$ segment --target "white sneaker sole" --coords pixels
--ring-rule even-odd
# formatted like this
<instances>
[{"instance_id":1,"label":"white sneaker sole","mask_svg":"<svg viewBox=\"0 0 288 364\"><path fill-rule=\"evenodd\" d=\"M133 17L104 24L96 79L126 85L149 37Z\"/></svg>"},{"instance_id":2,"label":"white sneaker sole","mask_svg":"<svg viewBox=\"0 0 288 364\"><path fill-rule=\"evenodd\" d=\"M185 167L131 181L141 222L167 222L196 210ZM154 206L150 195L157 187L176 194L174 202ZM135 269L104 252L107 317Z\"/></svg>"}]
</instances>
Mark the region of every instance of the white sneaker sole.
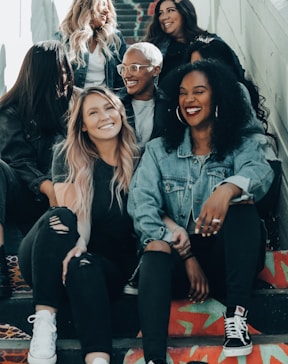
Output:
<instances>
[{"instance_id":1,"label":"white sneaker sole","mask_svg":"<svg viewBox=\"0 0 288 364\"><path fill-rule=\"evenodd\" d=\"M224 356L229 357L246 356L250 354L251 354L253 346L252 347L252 342L250 345L242 347L229 348L223 347Z\"/></svg>"},{"instance_id":2,"label":"white sneaker sole","mask_svg":"<svg viewBox=\"0 0 288 364\"><path fill-rule=\"evenodd\" d=\"M27 357L28 364L56 364L57 360L57 356L55 353L52 357L48 358L36 358L31 355L29 351L28 354L28 359Z\"/></svg>"},{"instance_id":3,"label":"white sneaker sole","mask_svg":"<svg viewBox=\"0 0 288 364\"><path fill-rule=\"evenodd\" d=\"M128 284L124 287L123 292L125 293L123 294L132 295L138 295L138 288L133 287Z\"/></svg>"}]
</instances>

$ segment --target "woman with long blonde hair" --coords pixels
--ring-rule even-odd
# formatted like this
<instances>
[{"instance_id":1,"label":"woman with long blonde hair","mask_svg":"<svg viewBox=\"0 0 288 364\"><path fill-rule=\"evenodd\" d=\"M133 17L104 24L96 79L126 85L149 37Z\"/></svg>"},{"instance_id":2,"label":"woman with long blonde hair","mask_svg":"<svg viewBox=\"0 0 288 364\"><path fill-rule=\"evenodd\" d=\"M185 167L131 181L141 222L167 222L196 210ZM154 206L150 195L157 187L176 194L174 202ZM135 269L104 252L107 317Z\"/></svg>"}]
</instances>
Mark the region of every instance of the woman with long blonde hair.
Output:
<instances>
[{"instance_id":1,"label":"woman with long blonde hair","mask_svg":"<svg viewBox=\"0 0 288 364\"><path fill-rule=\"evenodd\" d=\"M117 21L116 12L112 0L73 0L71 7L59 27L59 31L57 35L69 50L70 60L73 66L75 78L75 85L80 88L92 86L106 86L111 89L122 87L123 83L121 77L117 74L116 69L117 64L121 63L124 54L126 50L126 43L121 33L117 27Z\"/></svg>"},{"instance_id":2,"label":"woman with long blonde hair","mask_svg":"<svg viewBox=\"0 0 288 364\"><path fill-rule=\"evenodd\" d=\"M55 147L52 168L52 176L57 200L60 207L50 209L33 227L21 244L19 252L20 267L26 281L32 286L36 312L27 319L34 325L28 360L29 364L43 363L48 364L55 364L57 359L55 349L56 337L56 313L61 304L63 295L66 291L72 310L73 319L76 327L86 364L109 364L112 348L110 303L120 295L137 262L136 253L136 242L134 236L132 222L127 212L127 195L135 164L138 159L138 150L133 130L127 122L124 107L119 98L107 89L100 87L91 87L80 92L74 104L69 121L67 140Z\"/></svg>"}]
</instances>

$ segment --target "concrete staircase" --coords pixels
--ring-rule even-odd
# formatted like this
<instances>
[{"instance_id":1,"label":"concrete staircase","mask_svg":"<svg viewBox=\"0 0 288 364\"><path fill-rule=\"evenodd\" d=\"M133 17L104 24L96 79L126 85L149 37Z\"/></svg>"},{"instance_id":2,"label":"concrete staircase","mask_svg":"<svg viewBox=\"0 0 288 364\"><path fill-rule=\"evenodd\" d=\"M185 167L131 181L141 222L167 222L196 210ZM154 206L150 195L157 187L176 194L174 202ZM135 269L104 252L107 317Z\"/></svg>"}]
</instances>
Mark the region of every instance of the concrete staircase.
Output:
<instances>
[{"instance_id":1,"label":"concrete staircase","mask_svg":"<svg viewBox=\"0 0 288 364\"><path fill-rule=\"evenodd\" d=\"M117 18L119 27L128 45L142 40L143 36L144 36L146 27L149 21L152 14L154 4L156 4L152 2L142 1L135 2L130 0L115 0L115 6L117 14Z\"/></svg>"},{"instance_id":2,"label":"concrete staircase","mask_svg":"<svg viewBox=\"0 0 288 364\"><path fill-rule=\"evenodd\" d=\"M254 344L252 354L247 357L225 358L222 351L222 343L224 334L222 313L225 309L224 303L211 298L202 304L191 304L188 300L172 301L169 330L168 355L172 364L184 364L193 360L211 364L288 364L288 251L267 251L265 268L259 276L259 284L255 289L249 311L249 324ZM7 258L9 265L13 290L13 297L7 300L0 300L0 364L27 363L26 359L30 341L32 325L28 324L27 317L34 312L32 301L31 291L22 278L18 267L17 252L20 236L15 229L11 229L6 239L9 250ZM143 353L141 347L141 335L137 311L137 296L123 295L120 300L113 305L113 313L114 353L111 364L144 364ZM119 27L123 34L128 45L141 40L156 2L134 2L130 0L115 0ZM69 307L64 307L59 312L57 320L58 332L57 350L58 354L58 364L84 364L72 320Z\"/></svg>"},{"instance_id":3,"label":"concrete staircase","mask_svg":"<svg viewBox=\"0 0 288 364\"><path fill-rule=\"evenodd\" d=\"M198 360L211 364L283 364L288 363L288 251L267 251L265 268L259 276L259 283L254 292L251 305L249 309L249 323L254 345L252 354L247 357L231 358L225 358L222 353L223 327L223 321L222 314L225 308L224 303L211 298L202 304L192 304L188 300L172 301L171 316L169 327L169 341L168 354L172 363L179 364L194 360ZM11 250L7 257L13 286L13 297L7 300L0 300L0 363L8 364L17 363L26 363L26 359L32 327L27 321L27 317L34 312L32 301L31 291L22 279L18 266L17 254ZM112 359L112 364L144 364L143 353L141 347L141 335L137 312L137 296L123 295L120 300L114 304L113 311L114 355ZM57 322L59 339L57 343L58 353L58 364L84 363L81 356L80 347L73 325L69 307L64 307L59 311Z\"/></svg>"}]
</instances>

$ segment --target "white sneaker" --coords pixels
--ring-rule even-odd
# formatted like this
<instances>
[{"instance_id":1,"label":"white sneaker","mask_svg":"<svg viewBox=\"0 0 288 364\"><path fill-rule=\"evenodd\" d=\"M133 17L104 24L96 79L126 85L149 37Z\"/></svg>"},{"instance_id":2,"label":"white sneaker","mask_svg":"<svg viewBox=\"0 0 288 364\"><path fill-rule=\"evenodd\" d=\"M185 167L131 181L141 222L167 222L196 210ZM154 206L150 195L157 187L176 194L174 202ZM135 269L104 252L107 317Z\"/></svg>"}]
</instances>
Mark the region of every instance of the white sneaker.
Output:
<instances>
[{"instance_id":1,"label":"white sneaker","mask_svg":"<svg viewBox=\"0 0 288 364\"><path fill-rule=\"evenodd\" d=\"M56 351L56 341L57 337L56 328L56 315L47 310L40 310L35 314L28 317L28 322L34 324L33 329L33 335L30 343L30 347L28 355L28 364L55 364L57 360Z\"/></svg>"}]
</instances>

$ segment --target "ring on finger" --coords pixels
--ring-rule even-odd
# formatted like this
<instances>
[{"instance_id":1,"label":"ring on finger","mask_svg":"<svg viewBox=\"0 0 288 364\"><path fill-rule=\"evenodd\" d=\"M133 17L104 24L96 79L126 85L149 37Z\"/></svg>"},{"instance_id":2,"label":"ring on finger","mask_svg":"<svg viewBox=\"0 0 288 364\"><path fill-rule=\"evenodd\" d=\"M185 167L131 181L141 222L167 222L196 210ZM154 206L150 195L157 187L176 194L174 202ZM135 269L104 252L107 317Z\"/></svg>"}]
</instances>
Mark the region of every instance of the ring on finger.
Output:
<instances>
[{"instance_id":1,"label":"ring on finger","mask_svg":"<svg viewBox=\"0 0 288 364\"><path fill-rule=\"evenodd\" d=\"M221 222L221 220L217 218L213 218L212 221L213 223L217 223L217 224Z\"/></svg>"}]
</instances>

